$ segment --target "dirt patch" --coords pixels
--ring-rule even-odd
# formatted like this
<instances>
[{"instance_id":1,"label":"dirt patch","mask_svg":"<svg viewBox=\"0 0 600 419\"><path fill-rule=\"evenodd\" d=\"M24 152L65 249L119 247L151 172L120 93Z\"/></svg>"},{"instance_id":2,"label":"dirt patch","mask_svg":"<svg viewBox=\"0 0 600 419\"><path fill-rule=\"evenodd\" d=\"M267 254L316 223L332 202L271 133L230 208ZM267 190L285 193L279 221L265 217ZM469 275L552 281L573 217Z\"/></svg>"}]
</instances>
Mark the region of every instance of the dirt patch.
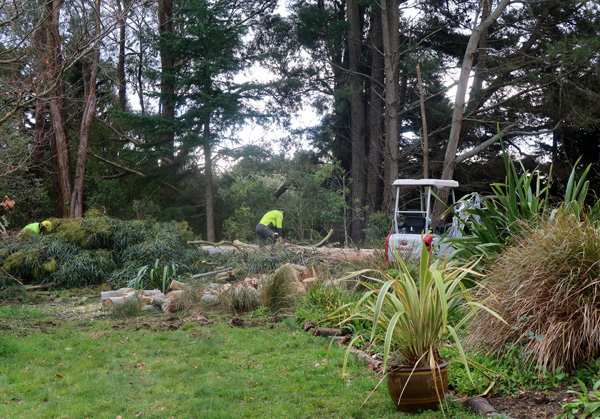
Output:
<instances>
[{"instance_id":1,"label":"dirt patch","mask_svg":"<svg viewBox=\"0 0 600 419\"><path fill-rule=\"evenodd\" d=\"M545 419L556 418L562 411L561 403L565 403L572 400L574 397L563 388L544 391L537 391L521 392L518 397L492 397L488 399L489 404L499 413L511 418L518 419Z\"/></svg>"}]
</instances>

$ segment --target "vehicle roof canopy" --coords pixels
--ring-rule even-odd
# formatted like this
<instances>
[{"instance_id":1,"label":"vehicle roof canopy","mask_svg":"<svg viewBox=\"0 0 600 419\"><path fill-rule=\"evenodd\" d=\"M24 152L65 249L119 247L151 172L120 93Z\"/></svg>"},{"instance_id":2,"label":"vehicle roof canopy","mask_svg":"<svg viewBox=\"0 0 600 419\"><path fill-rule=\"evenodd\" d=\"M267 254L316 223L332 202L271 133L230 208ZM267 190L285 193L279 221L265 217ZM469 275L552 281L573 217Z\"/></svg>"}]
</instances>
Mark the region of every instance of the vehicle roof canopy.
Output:
<instances>
[{"instance_id":1,"label":"vehicle roof canopy","mask_svg":"<svg viewBox=\"0 0 600 419\"><path fill-rule=\"evenodd\" d=\"M394 181L393 186L431 186L439 188L448 187L455 188L459 186L458 182L453 180L429 179L398 179Z\"/></svg>"}]
</instances>

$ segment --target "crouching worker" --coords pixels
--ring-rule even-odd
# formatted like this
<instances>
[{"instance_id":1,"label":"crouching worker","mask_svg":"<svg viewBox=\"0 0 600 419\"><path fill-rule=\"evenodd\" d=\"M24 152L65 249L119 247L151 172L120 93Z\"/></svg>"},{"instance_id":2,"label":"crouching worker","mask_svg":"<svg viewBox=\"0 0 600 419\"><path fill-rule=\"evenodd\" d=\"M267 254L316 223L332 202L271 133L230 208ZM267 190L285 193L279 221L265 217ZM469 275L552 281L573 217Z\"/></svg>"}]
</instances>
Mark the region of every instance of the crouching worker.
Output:
<instances>
[{"instance_id":1,"label":"crouching worker","mask_svg":"<svg viewBox=\"0 0 600 419\"><path fill-rule=\"evenodd\" d=\"M266 246L266 239L270 238L275 242L278 238L281 243L285 243L282 234L282 224L284 213L282 209L278 210L273 210L266 213L257 225L255 230L259 241L259 248ZM276 228L277 232L271 230Z\"/></svg>"},{"instance_id":2,"label":"crouching worker","mask_svg":"<svg viewBox=\"0 0 600 419\"><path fill-rule=\"evenodd\" d=\"M52 230L52 223L46 219L45 221L32 223L25 226L18 235L20 238L26 231L31 233L40 235L44 233Z\"/></svg>"}]
</instances>

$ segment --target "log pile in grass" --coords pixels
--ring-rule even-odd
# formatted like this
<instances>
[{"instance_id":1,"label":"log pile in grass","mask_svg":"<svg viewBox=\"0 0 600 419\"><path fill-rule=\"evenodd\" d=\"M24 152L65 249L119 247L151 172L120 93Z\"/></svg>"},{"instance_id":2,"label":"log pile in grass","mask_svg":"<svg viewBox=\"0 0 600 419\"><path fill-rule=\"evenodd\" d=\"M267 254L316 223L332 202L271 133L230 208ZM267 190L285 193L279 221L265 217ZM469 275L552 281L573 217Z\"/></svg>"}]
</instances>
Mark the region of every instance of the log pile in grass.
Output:
<instances>
[{"instance_id":1,"label":"log pile in grass","mask_svg":"<svg viewBox=\"0 0 600 419\"><path fill-rule=\"evenodd\" d=\"M146 311L149 310L158 310L167 313L172 313L179 311L183 308L183 304L180 304L180 298L185 294L185 284L178 281L173 281L170 288L172 290L166 294L159 290L136 290L132 288L123 288L116 290L101 292L101 301L102 305L111 311L118 307L123 306L128 303L136 304L140 310Z\"/></svg>"},{"instance_id":2,"label":"log pile in grass","mask_svg":"<svg viewBox=\"0 0 600 419\"><path fill-rule=\"evenodd\" d=\"M314 267L309 268L298 264L287 263L280 266L269 274L253 274L240 281L236 281L232 270L228 268L212 272L215 276L215 280L228 282L213 282L205 284L202 290L189 287L186 283L174 280L170 285L170 290L166 294L158 290L138 290L131 288L123 288L116 290L101 292L101 299L102 305L111 311L128 303L136 304L141 311L157 309L165 313L172 313L180 311L191 303L189 298L181 298L188 294L197 296L202 303L211 304L220 303L221 294L226 292L237 293L249 292L258 293L263 292L263 287L268 286L273 282L273 278L282 270L288 270L294 291L302 293L317 282L321 277ZM323 280L323 284L330 286L343 286L339 280ZM189 277L191 281L205 274L200 274Z\"/></svg>"}]
</instances>

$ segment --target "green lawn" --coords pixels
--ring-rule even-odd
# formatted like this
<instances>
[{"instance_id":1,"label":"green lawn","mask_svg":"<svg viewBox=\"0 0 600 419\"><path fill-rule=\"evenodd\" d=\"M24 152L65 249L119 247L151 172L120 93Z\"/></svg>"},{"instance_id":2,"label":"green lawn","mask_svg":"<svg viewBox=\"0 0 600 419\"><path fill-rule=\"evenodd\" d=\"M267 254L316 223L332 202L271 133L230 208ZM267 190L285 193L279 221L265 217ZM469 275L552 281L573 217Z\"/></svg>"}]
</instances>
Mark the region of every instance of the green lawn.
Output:
<instances>
[{"instance_id":1,"label":"green lawn","mask_svg":"<svg viewBox=\"0 0 600 419\"><path fill-rule=\"evenodd\" d=\"M345 383L341 378L343 350L336 347L330 348L328 339L314 337L288 322L270 323L266 322L252 327L232 327L224 321L205 325L193 322L175 330L156 322L157 316L138 319L134 322L104 319L92 321L56 320L48 327L20 331L7 325L40 315L40 324L48 324L47 315L34 306L22 306L15 310L0 309L4 327L0 332L0 418L148 418L398 418L384 384L360 407L380 378L357 359L352 362ZM457 407L450 412L449 417L477 417L464 413ZM443 417L429 412L418 417Z\"/></svg>"}]
</instances>

